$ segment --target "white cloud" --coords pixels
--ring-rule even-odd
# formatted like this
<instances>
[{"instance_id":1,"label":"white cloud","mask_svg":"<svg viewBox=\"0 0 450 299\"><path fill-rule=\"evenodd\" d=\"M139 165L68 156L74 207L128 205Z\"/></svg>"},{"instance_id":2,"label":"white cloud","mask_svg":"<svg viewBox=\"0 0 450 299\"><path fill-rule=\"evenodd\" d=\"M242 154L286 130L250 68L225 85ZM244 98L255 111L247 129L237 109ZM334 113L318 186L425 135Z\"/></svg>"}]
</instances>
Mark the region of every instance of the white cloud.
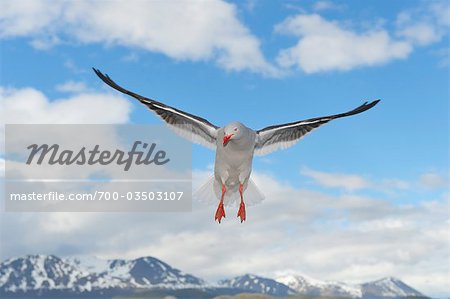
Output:
<instances>
[{"instance_id":1,"label":"white cloud","mask_svg":"<svg viewBox=\"0 0 450 299\"><path fill-rule=\"evenodd\" d=\"M273 76L279 75L279 71L265 60L260 48L260 42L238 19L235 5L219 0L182 2L152 1L140 1L138 5L130 5L129 1L117 0L107 2L90 0L74 1L58 1L38 0L34 1L20 0L3 1L0 16L0 37L5 38L21 36L33 38L32 45L43 49L46 45L59 43L68 38L81 43L100 43L112 45L121 45L133 48L139 48L154 52L161 53L178 60L205 61L213 60L226 70L238 71L247 70Z\"/></svg>"},{"instance_id":2,"label":"white cloud","mask_svg":"<svg viewBox=\"0 0 450 299\"><path fill-rule=\"evenodd\" d=\"M416 178L412 181L408 181L396 178L386 178L379 180L368 178L358 174L342 173L321 171L313 169L304 166L300 171L300 174L311 179L316 184L322 187L329 188L343 189L348 192L354 192L364 190L368 190L380 192L384 195L388 195L392 198L398 198L413 190L432 189L442 189L450 186L450 183L447 176L441 173L435 172L430 172L424 173Z\"/></svg>"},{"instance_id":3,"label":"white cloud","mask_svg":"<svg viewBox=\"0 0 450 299\"><path fill-rule=\"evenodd\" d=\"M45 5L50 3L46 3L42 1L2 1L2 9L0 13L0 22L1 26L0 33L0 37L5 38L19 36L36 35L40 34L42 30L44 30L61 15L61 12L64 5L62 2L58 3L52 3L56 5Z\"/></svg>"},{"instance_id":4,"label":"white cloud","mask_svg":"<svg viewBox=\"0 0 450 299\"><path fill-rule=\"evenodd\" d=\"M45 94L38 90L30 87L17 89L11 88L0 87L1 109L2 113L1 117L2 123L27 124L39 123L52 124L70 124L89 123L93 124L114 123L127 123L131 109L131 102L117 95L105 93L81 93L65 98L50 100Z\"/></svg>"},{"instance_id":5,"label":"white cloud","mask_svg":"<svg viewBox=\"0 0 450 299\"><path fill-rule=\"evenodd\" d=\"M414 24L401 29L396 33L401 37L414 43L421 45L427 45L434 42L440 40L441 36L437 33L432 25L425 23L417 23L419 24Z\"/></svg>"},{"instance_id":6,"label":"white cloud","mask_svg":"<svg viewBox=\"0 0 450 299\"><path fill-rule=\"evenodd\" d=\"M397 179L384 179L381 184L381 185L389 190L396 189L402 190L406 190L410 188L411 186L412 185L408 182L403 180Z\"/></svg>"},{"instance_id":7,"label":"white cloud","mask_svg":"<svg viewBox=\"0 0 450 299\"><path fill-rule=\"evenodd\" d=\"M261 204L247 208L248 220L242 225L236 217L236 209L226 208L227 217L220 226L213 219L215 207L194 205L193 213L153 213L151 218L144 214L85 213L47 214L6 214L1 220L7 230L3 232L3 238L16 241L4 243L4 254L9 256L35 252L60 254L90 254L106 257L132 258L144 255L150 255L160 258L178 268L213 281L217 279L250 272L271 277L282 271L302 272L316 278L333 280L366 281L389 275L399 277L428 295L448 295L446 281L448 268L442 262L449 259L448 196L415 205L397 205L382 199L352 195L332 196L324 193L294 188L267 174L253 173L254 180L268 198ZM210 173L206 171L196 172L194 185L199 185ZM31 231L29 227L41 227ZM54 226L65 226L61 230ZM163 223L164 229L159 229Z\"/></svg>"},{"instance_id":8,"label":"white cloud","mask_svg":"<svg viewBox=\"0 0 450 299\"><path fill-rule=\"evenodd\" d=\"M387 31L379 29L359 33L346 28L337 22L329 21L316 14L302 14L289 18L276 26L276 31L281 33L293 35L300 39L295 46L280 51L276 61L283 67L290 67L297 66L306 73L313 73L334 70L339 70L343 71L352 69L356 67L380 65L395 59L404 59L411 53L412 49L411 45L406 42L393 40Z\"/></svg>"},{"instance_id":9,"label":"white cloud","mask_svg":"<svg viewBox=\"0 0 450 299\"><path fill-rule=\"evenodd\" d=\"M396 20L390 20L396 24L395 30L389 31L382 26L372 24L371 29L350 28L345 21L340 22L328 20L317 14L308 14L304 12L288 18L276 26L276 32L292 35L299 39L294 46L279 51L276 60L279 66L275 66L266 60L261 50L261 41L239 20L236 6L223 0L180 2L154 1L143 1L136 5L130 5L126 0L110 0L107 5L101 1L89 0L52 2L48 0L4 0L0 14L0 38L26 37L31 39L31 46L40 49L46 49L62 43L118 45L163 54L175 60L202 61L213 61L226 70L235 71L246 70L274 77L286 74L289 68L296 67L308 74L336 70L345 71L360 67L381 65L394 60L407 58L416 46L424 46L440 41L448 31L450 7L447 1L435 1L422 5L418 8L400 12ZM342 6L330 1L317 1L312 8L317 11L342 9Z\"/></svg>"},{"instance_id":10,"label":"white cloud","mask_svg":"<svg viewBox=\"0 0 450 299\"><path fill-rule=\"evenodd\" d=\"M450 4L448 1L442 0L440 1L434 1L429 4L429 10L439 25L445 26L448 27L450 26Z\"/></svg>"},{"instance_id":11,"label":"white cloud","mask_svg":"<svg viewBox=\"0 0 450 299\"><path fill-rule=\"evenodd\" d=\"M122 57L122 60L126 62L135 62L139 61L139 55L137 53L133 52L130 53Z\"/></svg>"},{"instance_id":12,"label":"white cloud","mask_svg":"<svg viewBox=\"0 0 450 299\"><path fill-rule=\"evenodd\" d=\"M77 93L65 98L54 99L50 100L43 92L31 87L19 88L20 89L0 87L0 125L2 129L0 133L0 154L4 149L4 124L99 124L122 123L128 122L131 110L131 102L120 96L107 93L87 92ZM71 91L75 92L74 87ZM70 84L64 87L68 88Z\"/></svg>"},{"instance_id":13,"label":"white cloud","mask_svg":"<svg viewBox=\"0 0 450 299\"><path fill-rule=\"evenodd\" d=\"M336 70L345 71L359 67L380 65L394 60L407 58L417 46L425 46L441 41L443 37L448 34L450 23L450 4L446 1L430 1L415 8L400 12L395 20L393 20L395 30L391 32L383 28L384 24L372 26L372 29L364 30L349 27L347 22L330 21L317 14L310 14L302 13L288 18L276 26L276 32L292 35L298 38L297 45L281 50L277 57L278 64L284 68L297 67L307 73L312 73ZM332 2L326 1L315 2L315 10L320 10L336 8Z\"/></svg>"},{"instance_id":14,"label":"white cloud","mask_svg":"<svg viewBox=\"0 0 450 299\"><path fill-rule=\"evenodd\" d=\"M440 174L434 172L430 172L422 175L419 180L422 185L427 188L438 188L449 187L450 185L450 181L444 176Z\"/></svg>"},{"instance_id":15,"label":"white cloud","mask_svg":"<svg viewBox=\"0 0 450 299\"><path fill-rule=\"evenodd\" d=\"M71 81L64 82L66 83L58 84L55 88L55 89L61 92L76 93L87 91L88 89L85 83L80 81L80 82L69 80Z\"/></svg>"},{"instance_id":16,"label":"white cloud","mask_svg":"<svg viewBox=\"0 0 450 299\"><path fill-rule=\"evenodd\" d=\"M31 45L35 48L41 50L48 50L57 45L61 43L61 40L56 36L49 36L47 37L42 37L38 39L35 39L31 41Z\"/></svg>"},{"instance_id":17,"label":"white cloud","mask_svg":"<svg viewBox=\"0 0 450 299\"><path fill-rule=\"evenodd\" d=\"M313 179L322 186L328 187L339 188L343 188L350 191L367 188L371 186L371 182L364 178L359 175L338 173L330 173L313 170L308 168L304 168L300 171L302 175Z\"/></svg>"},{"instance_id":18,"label":"white cloud","mask_svg":"<svg viewBox=\"0 0 450 299\"><path fill-rule=\"evenodd\" d=\"M400 37L408 41L413 44L424 46L440 41L445 34L448 34L448 30L450 25L450 3L447 1L431 1L426 5L420 6L414 9L405 10L398 14L396 22L397 30L396 34Z\"/></svg>"},{"instance_id":19,"label":"white cloud","mask_svg":"<svg viewBox=\"0 0 450 299\"><path fill-rule=\"evenodd\" d=\"M314 3L313 8L315 11L334 10L341 10L343 7L343 5L341 5L334 3L333 2L324 0L325 1L318 1Z\"/></svg>"},{"instance_id":20,"label":"white cloud","mask_svg":"<svg viewBox=\"0 0 450 299\"><path fill-rule=\"evenodd\" d=\"M66 59L63 64L64 67L69 70L73 73L78 74L87 73L87 70L84 68L78 66L74 61L70 59Z\"/></svg>"}]
</instances>

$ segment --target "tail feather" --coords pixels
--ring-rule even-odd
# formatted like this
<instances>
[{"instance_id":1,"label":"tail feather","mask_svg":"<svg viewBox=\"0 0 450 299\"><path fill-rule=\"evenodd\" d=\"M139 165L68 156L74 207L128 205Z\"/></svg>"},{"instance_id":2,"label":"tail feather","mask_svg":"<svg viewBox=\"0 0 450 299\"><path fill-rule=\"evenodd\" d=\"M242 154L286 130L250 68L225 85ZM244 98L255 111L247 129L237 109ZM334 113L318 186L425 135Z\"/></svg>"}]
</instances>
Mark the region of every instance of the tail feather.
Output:
<instances>
[{"instance_id":1,"label":"tail feather","mask_svg":"<svg viewBox=\"0 0 450 299\"><path fill-rule=\"evenodd\" d=\"M209 205L215 205L219 202L221 194L221 184L216 180L214 176L211 176L198 190L194 192L193 197L196 200L202 203ZM249 178L246 188L244 190L244 200L247 205L254 205L259 203L264 200L264 196L254 182ZM238 191L238 187L234 188L229 188L225 194L224 199L224 206L238 206L240 202L240 195Z\"/></svg>"}]
</instances>

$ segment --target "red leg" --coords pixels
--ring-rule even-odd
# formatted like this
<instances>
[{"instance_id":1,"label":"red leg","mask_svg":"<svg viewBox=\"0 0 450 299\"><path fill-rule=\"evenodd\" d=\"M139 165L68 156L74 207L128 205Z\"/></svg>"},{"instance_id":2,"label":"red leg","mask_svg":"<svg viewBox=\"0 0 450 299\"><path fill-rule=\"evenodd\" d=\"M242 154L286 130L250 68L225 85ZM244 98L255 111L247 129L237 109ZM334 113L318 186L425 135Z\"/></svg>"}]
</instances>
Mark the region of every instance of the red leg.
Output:
<instances>
[{"instance_id":1,"label":"red leg","mask_svg":"<svg viewBox=\"0 0 450 299\"><path fill-rule=\"evenodd\" d=\"M222 193L218 207L216 211L215 218L220 224L221 222L222 217L225 218L225 212L223 203L223 199L226 191L225 185L223 183L222 186Z\"/></svg>"},{"instance_id":2,"label":"red leg","mask_svg":"<svg viewBox=\"0 0 450 299\"><path fill-rule=\"evenodd\" d=\"M239 189L241 200L239 210L237 216L240 217L241 223L246 220L246 216L245 205L243 198L243 184L240 184Z\"/></svg>"}]
</instances>

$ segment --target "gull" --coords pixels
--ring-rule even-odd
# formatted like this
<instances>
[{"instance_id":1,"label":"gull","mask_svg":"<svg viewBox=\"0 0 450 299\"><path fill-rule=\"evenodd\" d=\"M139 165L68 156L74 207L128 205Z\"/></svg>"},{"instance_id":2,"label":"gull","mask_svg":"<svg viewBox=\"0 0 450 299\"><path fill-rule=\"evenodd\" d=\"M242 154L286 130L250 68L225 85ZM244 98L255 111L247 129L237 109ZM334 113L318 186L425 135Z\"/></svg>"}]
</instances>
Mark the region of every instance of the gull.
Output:
<instances>
[{"instance_id":1,"label":"gull","mask_svg":"<svg viewBox=\"0 0 450 299\"><path fill-rule=\"evenodd\" d=\"M246 209L244 199L244 192L249 188L258 192L250 178L252 163L254 155L264 155L280 149L285 149L295 144L308 133L332 120L361 113L375 106L380 100L365 103L349 112L314 118L278 125L269 126L256 131L249 128L240 122L232 122L223 127L219 127L202 118L130 91L116 84L108 75L104 74L97 69L93 68L94 72L104 83L117 90L138 100L164 120L167 124L179 134L195 143L214 149L216 152L213 178L203 187L207 189L213 189L219 200L218 206L215 215L215 220L220 223L225 216L224 202L227 197L230 199L239 192L240 203L237 215L242 223L246 218Z\"/></svg>"}]
</instances>

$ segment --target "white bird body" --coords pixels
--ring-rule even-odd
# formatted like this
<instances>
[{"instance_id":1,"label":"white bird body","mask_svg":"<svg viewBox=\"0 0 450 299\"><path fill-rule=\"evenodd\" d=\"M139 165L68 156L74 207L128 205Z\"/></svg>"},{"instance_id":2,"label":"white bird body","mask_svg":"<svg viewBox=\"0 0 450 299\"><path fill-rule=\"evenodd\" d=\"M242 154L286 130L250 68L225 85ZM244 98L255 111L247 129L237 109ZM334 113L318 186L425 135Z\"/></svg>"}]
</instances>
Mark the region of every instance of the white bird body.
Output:
<instances>
[{"instance_id":1,"label":"white bird body","mask_svg":"<svg viewBox=\"0 0 450 299\"><path fill-rule=\"evenodd\" d=\"M245 206L243 196L244 190L246 194L246 202L260 202L264 198L250 178L254 154L264 155L273 151L286 148L295 144L304 136L316 128L334 119L345 117L361 113L375 106L380 100L374 101L370 103L366 102L362 105L350 111L344 113L310 119L279 125L270 126L257 131L252 130L239 122L233 122L221 128L212 124L205 119L145 97L118 86L109 76L102 74L99 70L93 69L98 77L111 87L138 100L158 115L172 128L182 136L188 138L192 141L206 146L216 150L214 177L201 187L197 193L200 198L205 198L213 194L216 201L220 197L215 219L220 223L225 214L224 205L231 203L240 198L240 207L238 212L241 222L246 219Z\"/></svg>"},{"instance_id":2,"label":"white bird body","mask_svg":"<svg viewBox=\"0 0 450 299\"><path fill-rule=\"evenodd\" d=\"M234 122L218 130L215 165L214 170L215 179L220 183L225 185L226 189L232 191L237 190L240 183L244 184L244 190L245 190L251 173L254 150L256 142L256 133L239 122ZM223 140L225 135L225 131L233 132L236 128L240 134L240 138L233 137L226 145L223 144Z\"/></svg>"}]
</instances>

